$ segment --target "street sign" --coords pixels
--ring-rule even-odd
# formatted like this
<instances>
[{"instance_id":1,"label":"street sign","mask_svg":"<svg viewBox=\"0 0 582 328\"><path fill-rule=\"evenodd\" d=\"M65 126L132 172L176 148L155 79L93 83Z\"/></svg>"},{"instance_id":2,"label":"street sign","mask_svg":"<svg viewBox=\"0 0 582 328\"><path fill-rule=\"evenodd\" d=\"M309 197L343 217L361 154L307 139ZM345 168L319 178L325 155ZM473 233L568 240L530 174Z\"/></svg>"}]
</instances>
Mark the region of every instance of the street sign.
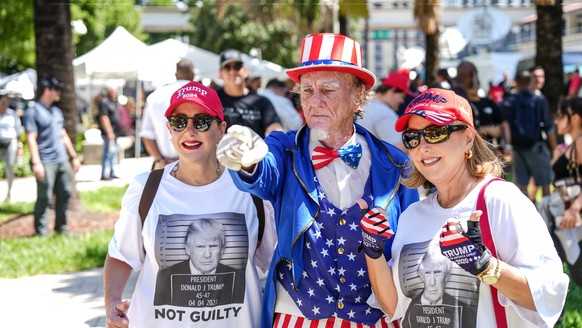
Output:
<instances>
[{"instance_id":1,"label":"street sign","mask_svg":"<svg viewBox=\"0 0 582 328\"><path fill-rule=\"evenodd\" d=\"M371 33L371 38L374 40L387 40L392 38L392 31L390 30L372 30Z\"/></svg>"}]
</instances>

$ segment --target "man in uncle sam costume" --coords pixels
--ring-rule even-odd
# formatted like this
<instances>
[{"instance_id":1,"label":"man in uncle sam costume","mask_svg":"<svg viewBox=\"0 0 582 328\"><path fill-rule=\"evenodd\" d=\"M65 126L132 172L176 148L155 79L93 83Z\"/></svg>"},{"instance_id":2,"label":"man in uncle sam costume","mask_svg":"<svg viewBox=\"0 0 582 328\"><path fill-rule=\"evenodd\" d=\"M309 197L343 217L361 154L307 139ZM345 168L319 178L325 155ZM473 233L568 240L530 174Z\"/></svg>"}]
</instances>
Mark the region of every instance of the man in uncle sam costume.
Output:
<instances>
[{"instance_id":1,"label":"man in uncle sam costume","mask_svg":"<svg viewBox=\"0 0 582 328\"><path fill-rule=\"evenodd\" d=\"M299 84L299 92L307 124L297 131L271 133L264 141L248 129L240 126L232 126L220 142L217 152L219 160L229 169L237 187L270 201L274 207L278 241L266 285L261 322L261 327L307 327L319 324L332 324L338 327L362 325L376 327L387 327L391 324L383 320L383 312L366 304L371 290L363 249L367 253L371 249L362 243L360 223L363 209L378 207L386 209L392 227L397 230L399 214L410 204L418 200L418 193L403 186L400 182L407 156L397 148L376 138L365 129L353 123L355 118L362 115L362 106L375 82L375 75L361 66L361 47L357 41L342 35L325 33L307 36L303 41L300 66L287 71L288 76ZM389 259L391 244L386 244L384 248L373 250Z\"/></svg>"}]
</instances>

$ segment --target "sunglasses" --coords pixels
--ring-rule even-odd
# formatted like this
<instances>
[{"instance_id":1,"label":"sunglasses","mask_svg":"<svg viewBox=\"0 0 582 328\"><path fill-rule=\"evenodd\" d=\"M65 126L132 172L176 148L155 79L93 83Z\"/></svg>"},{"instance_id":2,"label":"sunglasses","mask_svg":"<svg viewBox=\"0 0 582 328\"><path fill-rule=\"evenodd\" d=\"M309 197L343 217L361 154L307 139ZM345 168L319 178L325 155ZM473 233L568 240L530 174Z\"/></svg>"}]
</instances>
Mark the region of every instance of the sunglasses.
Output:
<instances>
[{"instance_id":1,"label":"sunglasses","mask_svg":"<svg viewBox=\"0 0 582 328\"><path fill-rule=\"evenodd\" d=\"M204 132L209 130L213 120L217 120L220 124L221 120L215 117L203 114L199 114L192 117L188 117L185 115L177 115L169 116L167 119L173 131L180 132L184 130L187 126L188 120L192 120L192 123L195 129L199 132Z\"/></svg>"},{"instance_id":2,"label":"sunglasses","mask_svg":"<svg viewBox=\"0 0 582 328\"><path fill-rule=\"evenodd\" d=\"M243 65L243 63L239 62L235 63L231 64L233 65L228 65L228 64L222 67L222 70L227 71L236 70L234 71L239 71L242 69Z\"/></svg>"},{"instance_id":3,"label":"sunglasses","mask_svg":"<svg viewBox=\"0 0 582 328\"><path fill-rule=\"evenodd\" d=\"M427 143L432 144L436 144L444 142L448 140L451 133L464 130L469 127L465 125L447 125L441 126L433 125L420 130L407 130L402 133L402 140L404 145L406 149L411 149L415 148L420 145L420 137L423 136Z\"/></svg>"}]
</instances>

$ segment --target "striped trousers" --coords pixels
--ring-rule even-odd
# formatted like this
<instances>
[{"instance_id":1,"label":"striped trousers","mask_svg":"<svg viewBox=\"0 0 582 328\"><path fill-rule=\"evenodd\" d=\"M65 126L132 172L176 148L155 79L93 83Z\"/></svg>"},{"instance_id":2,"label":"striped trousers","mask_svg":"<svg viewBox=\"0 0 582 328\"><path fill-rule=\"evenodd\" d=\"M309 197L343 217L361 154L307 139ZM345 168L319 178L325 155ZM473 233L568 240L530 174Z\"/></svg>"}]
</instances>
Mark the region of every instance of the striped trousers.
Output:
<instances>
[{"instance_id":1,"label":"striped trousers","mask_svg":"<svg viewBox=\"0 0 582 328\"><path fill-rule=\"evenodd\" d=\"M374 326L369 326L359 323L357 323L335 317L324 319L314 320L310 320L303 317L287 314L277 313L276 316L273 328L400 328L396 321L390 323L383 319L379 320Z\"/></svg>"}]
</instances>

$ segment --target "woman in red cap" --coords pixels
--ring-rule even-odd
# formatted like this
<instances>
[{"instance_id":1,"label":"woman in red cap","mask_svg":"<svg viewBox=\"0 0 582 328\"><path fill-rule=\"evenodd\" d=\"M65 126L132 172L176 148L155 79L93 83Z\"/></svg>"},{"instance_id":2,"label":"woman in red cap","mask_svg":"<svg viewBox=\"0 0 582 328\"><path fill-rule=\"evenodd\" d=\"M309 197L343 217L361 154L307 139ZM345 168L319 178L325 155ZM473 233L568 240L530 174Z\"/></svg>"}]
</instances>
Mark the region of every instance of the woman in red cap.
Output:
<instances>
[{"instance_id":1,"label":"woman in red cap","mask_svg":"<svg viewBox=\"0 0 582 328\"><path fill-rule=\"evenodd\" d=\"M383 259L366 258L374 294L384 311L393 319L400 320L402 327L426 327L430 326L469 327L552 327L561 315L569 283L545 225L533 203L513 184L495 178L502 173L502 165L490 146L474 129L471 107L467 101L450 90L430 89L416 97L396 123L396 131L402 131L402 142L408 150L411 162L404 184L411 188L436 188L436 192L407 208L401 215L397 232L393 233L384 210L375 208L364 216L361 223L364 242L379 247L388 240L392 242L392 261L389 267ZM451 262L450 268L441 264Z\"/></svg>"},{"instance_id":2,"label":"woman in red cap","mask_svg":"<svg viewBox=\"0 0 582 328\"><path fill-rule=\"evenodd\" d=\"M221 103L216 92L197 82L190 82L176 91L165 114L172 144L179 154L178 161L165 166L154 198L145 218L140 218L142 195L148 187L143 188L150 173L139 174L131 183L122 201L122 209L109 247L104 270L105 305L107 316L107 327L206 327L257 327L259 323L261 296L261 288L253 258L256 250L259 230L256 210L250 195L237 189L216 156L216 148L226 129ZM122 300L123 291L132 270L139 271L132 302ZM192 239L191 233L194 226L204 226L205 236ZM210 231L210 226L220 227L214 232Z\"/></svg>"}]
</instances>

